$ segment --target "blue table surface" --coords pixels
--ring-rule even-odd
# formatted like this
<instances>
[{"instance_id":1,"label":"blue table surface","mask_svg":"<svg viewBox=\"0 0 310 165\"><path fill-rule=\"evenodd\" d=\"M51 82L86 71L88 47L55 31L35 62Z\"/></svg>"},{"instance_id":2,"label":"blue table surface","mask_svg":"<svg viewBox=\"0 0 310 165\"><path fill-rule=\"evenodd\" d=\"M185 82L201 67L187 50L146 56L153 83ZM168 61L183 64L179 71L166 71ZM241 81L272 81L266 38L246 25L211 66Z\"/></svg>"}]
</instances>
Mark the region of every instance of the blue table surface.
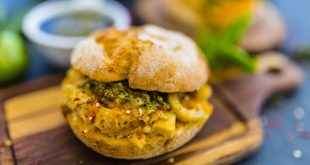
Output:
<instances>
[{"instance_id":1,"label":"blue table surface","mask_svg":"<svg viewBox=\"0 0 310 165\"><path fill-rule=\"evenodd\" d=\"M298 61L303 68L306 76L305 83L295 92L287 96L283 96L276 101L270 101L264 105L261 119L263 123L265 132L265 140L261 147L256 153L236 164L247 165L260 165L279 164L283 165L298 164L302 164L306 165L310 164L310 80L310 61ZM288 56L293 57L292 51L296 46L305 45L310 45L310 17L310 0L273 0L273 2L285 19L287 27L287 36L285 41L280 48L281 51L285 52ZM34 50L30 44L28 44L28 48L31 64L29 70L26 75L21 81L29 80L51 74L64 72L64 70L59 70L49 66L39 53ZM36 0L22 0L16 1L8 0L4 0L11 13L18 10L22 7L26 5L35 1ZM132 0L128 1L121 1L132 10Z\"/></svg>"}]
</instances>

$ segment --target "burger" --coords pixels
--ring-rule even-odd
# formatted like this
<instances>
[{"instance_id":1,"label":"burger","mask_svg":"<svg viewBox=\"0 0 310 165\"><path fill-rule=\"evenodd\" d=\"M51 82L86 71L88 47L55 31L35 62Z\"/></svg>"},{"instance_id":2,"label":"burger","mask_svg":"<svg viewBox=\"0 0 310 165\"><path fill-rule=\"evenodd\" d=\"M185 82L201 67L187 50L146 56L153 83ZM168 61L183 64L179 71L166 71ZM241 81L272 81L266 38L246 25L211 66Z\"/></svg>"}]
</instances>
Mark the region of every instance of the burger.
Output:
<instances>
[{"instance_id":1,"label":"burger","mask_svg":"<svg viewBox=\"0 0 310 165\"><path fill-rule=\"evenodd\" d=\"M241 17L245 15L254 14L253 11L257 9L262 0L238 0L240 1L232 0L166 0L169 15L180 22L189 26L195 26L204 25L209 27L215 30L221 30L229 26Z\"/></svg>"},{"instance_id":2,"label":"burger","mask_svg":"<svg viewBox=\"0 0 310 165\"><path fill-rule=\"evenodd\" d=\"M279 45L284 40L285 34L285 26L281 17L276 9L265 0L161 0L164 1L162 5L166 14L166 18L170 18L169 22L174 22L174 29L179 29L195 37L198 34L194 34L197 30L197 28L207 27L214 31L221 33L232 26L245 17L251 18L249 27L241 38L240 41L240 45L248 51L257 52L269 49Z\"/></svg>"},{"instance_id":3,"label":"burger","mask_svg":"<svg viewBox=\"0 0 310 165\"><path fill-rule=\"evenodd\" d=\"M64 115L75 135L88 147L105 156L124 159L144 159L160 155L178 148L192 139L199 131L212 113L212 105L207 101L211 94L211 87L207 85L208 75L208 67L202 54L193 41L181 33L171 31L152 25L139 26L123 30L112 28L96 32L78 44L73 51L71 58L71 66L62 84L63 103L62 110Z\"/></svg>"}]
</instances>

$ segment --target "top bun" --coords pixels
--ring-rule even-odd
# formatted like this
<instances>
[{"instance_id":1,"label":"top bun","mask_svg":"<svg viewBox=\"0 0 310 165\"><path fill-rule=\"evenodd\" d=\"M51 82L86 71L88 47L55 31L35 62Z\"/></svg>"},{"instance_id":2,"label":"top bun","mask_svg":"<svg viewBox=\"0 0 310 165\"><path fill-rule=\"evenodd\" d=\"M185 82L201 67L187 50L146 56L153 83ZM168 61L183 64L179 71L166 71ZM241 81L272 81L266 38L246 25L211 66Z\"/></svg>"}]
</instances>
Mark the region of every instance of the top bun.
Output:
<instances>
[{"instance_id":1,"label":"top bun","mask_svg":"<svg viewBox=\"0 0 310 165\"><path fill-rule=\"evenodd\" d=\"M72 54L71 61L72 67L77 70L95 80L102 82L110 82L128 79L129 87L133 88L151 91L170 92L189 92L200 89L206 82L208 78L208 70L207 65L195 43L188 37L180 33L168 30L152 25L146 25L141 27L135 27L122 31L114 28L110 28L103 31L97 32L77 45Z\"/></svg>"}]
</instances>

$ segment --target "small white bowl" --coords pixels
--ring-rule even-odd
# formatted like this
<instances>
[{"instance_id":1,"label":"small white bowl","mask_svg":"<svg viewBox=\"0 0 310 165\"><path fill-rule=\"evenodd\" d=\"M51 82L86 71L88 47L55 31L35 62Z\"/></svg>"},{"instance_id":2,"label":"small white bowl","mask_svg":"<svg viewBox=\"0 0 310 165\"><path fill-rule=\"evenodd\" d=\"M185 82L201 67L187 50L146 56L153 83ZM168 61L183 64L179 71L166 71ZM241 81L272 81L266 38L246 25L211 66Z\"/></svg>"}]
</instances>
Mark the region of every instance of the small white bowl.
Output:
<instances>
[{"instance_id":1,"label":"small white bowl","mask_svg":"<svg viewBox=\"0 0 310 165\"><path fill-rule=\"evenodd\" d=\"M50 1L44 2L38 5L28 12L25 17L23 21L22 28L25 35L33 42L37 49L48 61L50 63L57 67L62 68L68 67L70 64L70 55L72 50L77 43L85 37L73 36L63 36L46 32L41 29L41 25L48 20L58 16L73 12L84 11L86 10L96 12L110 18L113 21L112 26L121 29L125 29L129 27L131 23L130 15L127 9L119 3L115 1L107 0L59 0L55 1Z\"/></svg>"}]
</instances>

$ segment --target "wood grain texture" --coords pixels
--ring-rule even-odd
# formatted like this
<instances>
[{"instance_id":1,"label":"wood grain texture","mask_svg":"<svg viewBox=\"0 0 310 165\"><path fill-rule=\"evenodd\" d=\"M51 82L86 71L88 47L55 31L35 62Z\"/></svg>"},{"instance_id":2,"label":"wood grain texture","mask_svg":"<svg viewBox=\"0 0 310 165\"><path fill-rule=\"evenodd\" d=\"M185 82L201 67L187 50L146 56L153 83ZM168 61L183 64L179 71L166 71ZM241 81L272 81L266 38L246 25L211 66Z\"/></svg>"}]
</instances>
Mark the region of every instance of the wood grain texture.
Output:
<instances>
[{"instance_id":1,"label":"wood grain texture","mask_svg":"<svg viewBox=\"0 0 310 165\"><path fill-rule=\"evenodd\" d=\"M39 89L47 87L57 83L63 78L63 75L52 75L36 80L26 82L21 84L10 87L4 89L0 89L0 142L2 143L6 140L11 139L11 138L8 132L7 122L5 118L4 108L4 104L5 100L20 94L34 90L39 90ZM9 146L5 147L0 147L0 165L9 165L16 164L15 155L14 151L12 146Z\"/></svg>"},{"instance_id":2,"label":"wood grain texture","mask_svg":"<svg viewBox=\"0 0 310 165\"><path fill-rule=\"evenodd\" d=\"M15 164L27 165L40 164L58 164L62 165L79 164L144 164L194 164L229 164L237 161L254 152L260 145L262 141L262 131L258 114L258 110L265 99L274 93L286 91L298 86L302 81L302 75L298 67L287 60L283 60L286 61L276 66L281 71L276 74L270 74L268 68L254 77L250 76L246 76L229 82L225 82L221 84L213 85L214 91L214 95L211 100L215 108L214 113L197 136L187 144L177 150L155 158L144 160L121 160L104 157L92 151L79 142L65 122L59 108L60 107L59 88L56 84L60 81L59 77L52 81L49 79L42 80L27 84L28 88L23 85L7 90L5 94L2 93L4 111L7 121L4 129L9 131L9 135L0 131L1 136L10 136L13 141L13 159ZM18 92L14 89L22 89Z\"/></svg>"},{"instance_id":3,"label":"wood grain texture","mask_svg":"<svg viewBox=\"0 0 310 165\"><path fill-rule=\"evenodd\" d=\"M60 107L61 103L60 94L60 87L51 87L46 89L19 96L10 99L4 103L4 107L6 110L6 119L9 121L8 126L10 133L12 139L16 139L37 133L52 129L65 124L65 121L62 115Z\"/></svg>"}]
</instances>

